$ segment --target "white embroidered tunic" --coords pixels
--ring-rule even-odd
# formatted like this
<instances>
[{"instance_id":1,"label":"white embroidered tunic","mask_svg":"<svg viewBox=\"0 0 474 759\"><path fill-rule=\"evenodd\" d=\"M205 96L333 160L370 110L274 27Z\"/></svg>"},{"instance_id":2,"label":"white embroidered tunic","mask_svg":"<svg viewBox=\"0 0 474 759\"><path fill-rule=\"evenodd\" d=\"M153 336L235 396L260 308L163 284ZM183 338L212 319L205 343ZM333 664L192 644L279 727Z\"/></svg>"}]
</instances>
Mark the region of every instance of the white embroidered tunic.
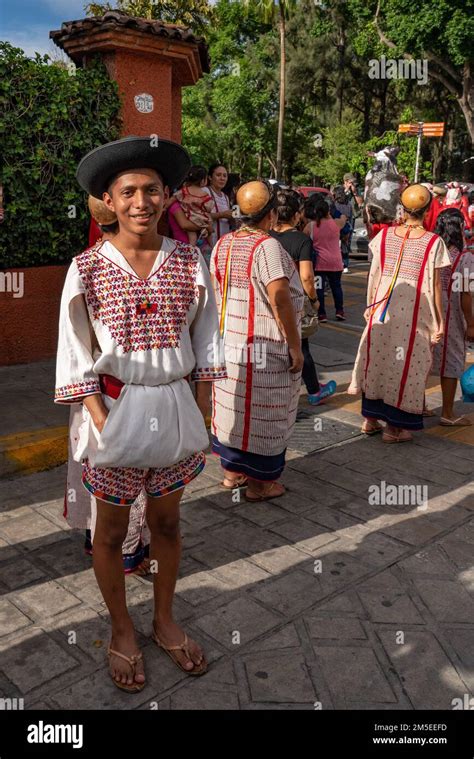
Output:
<instances>
[{"instance_id":1,"label":"white embroidered tunic","mask_svg":"<svg viewBox=\"0 0 474 759\"><path fill-rule=\"evenodd\" d=\"M207 447L208 441L204 423L187 380L215 380L226 376L225 366L218 364L219 353L213 349L219 339L217 309L207 268L197 248L164 237L148 278L140 278L117 248L111 242L99 243L74 258L67 275L61 301L55 399L56 403L76 403L89 395L102 392L99 375L108 375L124 383L116 400L102 395L109 414L100 435L92 423L89 412L83 405L84 424L80 427L78 448L74 457L78 461L87 458L92 466L149 468L170 466L190 455Z\"/></svg>"}]
</instances>

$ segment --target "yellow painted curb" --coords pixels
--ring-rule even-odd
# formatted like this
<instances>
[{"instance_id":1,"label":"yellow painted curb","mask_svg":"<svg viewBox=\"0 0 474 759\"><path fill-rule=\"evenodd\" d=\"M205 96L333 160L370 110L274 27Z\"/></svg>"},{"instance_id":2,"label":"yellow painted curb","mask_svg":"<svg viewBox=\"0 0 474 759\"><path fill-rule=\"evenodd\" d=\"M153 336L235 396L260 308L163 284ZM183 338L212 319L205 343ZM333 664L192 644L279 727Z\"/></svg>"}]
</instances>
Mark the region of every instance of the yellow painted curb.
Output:
<instances>
[{"instance_id":1,"label":"yellow painted curb","mask_svg":"<svg viewBox=\"0 0 474 759\"><path fill-rule=\"evenodd\" d=\"M64 463L67 459L68 453L68 426L61 426L14 434L0 437L0 477L16 474L29 474L50 469Z\"/></svg>"}]
</instances>

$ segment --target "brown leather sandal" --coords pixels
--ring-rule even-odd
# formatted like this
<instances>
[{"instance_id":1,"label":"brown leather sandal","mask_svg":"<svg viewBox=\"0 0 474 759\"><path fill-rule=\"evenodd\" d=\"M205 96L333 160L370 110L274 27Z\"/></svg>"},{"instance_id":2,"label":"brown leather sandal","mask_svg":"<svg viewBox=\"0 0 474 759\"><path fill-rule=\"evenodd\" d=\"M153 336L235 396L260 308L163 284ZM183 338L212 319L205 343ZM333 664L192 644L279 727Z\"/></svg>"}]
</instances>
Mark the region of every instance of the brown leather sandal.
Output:
<instances>
[{"instance_id":1,"label":"brown leather sandal","mask_svg":"<svg viewBox=\"0 0 474 759\"><path fill-rule=\"evenodd\" d=\"M132 669L132 677L135 678L137 664L144 659L142 653L136 654L130 657L127 656L117 651L113 650L109 647L107 652L109 659L109 668L110 666L110 656L116 656L126 661ZM146 682L141 683L135 682L130 685L116 681L111 672L110 673L111 678L116 687L130 693L137 693L145 688Z\"/></svg>"},{"instance_id":2,"label":"brown leather sandal","mask_svg":"<svg viewBox=\"0 0 474 759\"><path fill-rule=\"evenodd\" d=\"M382 437L383 443L389 444L409 442L413 440L413 435L406 430L401 430L397 435L384 431Z\"/></svg>"},{"instance_id":3,"label":"brown leather sandal","mask_svg":"<svg viewBox=\"0 0 474 759\"><path fill-rule=\"evenodd\" d=\"M260 494L256 494L255 497L251 497L248 490L246 491L245 498L248 502L260 502L269 500L281 497L287 493L286 488L279 483L275 481ZM272 495L272 491L276 485L280 485L284 488L282 492L278 492Z\"/></svg>"},{"instance_id":4,"label":"brown leather sandal","mask_svg":"<svg viewBox=\"0 0 474 759\"><path fill-rule=\"evenodd\" d=\"M204 656L200 665L194 664L194 668L190 670L185 669L181 663L172 652L175 651L182 651L191 662L193 662L188 646L189 640L186 633L185 634L183 644L172 646L165 646L159 638L153 627L152 638L157 645L163 650L180 669L188 675L195 676L200 676L206 673L207 669L207 662Z\"/></svg>"},{"instance_id":5,"label":"brown leather sandal","mask_svg":"<svg viewBox=\"0 0 474 759\"><path fill-rule=\"evenodd\" d=\"M372 424L364 422L361 428L361 432L366 435L371 436L383 432L384 427L377 422L376 424Z\"/></svg>"}]
</instances>

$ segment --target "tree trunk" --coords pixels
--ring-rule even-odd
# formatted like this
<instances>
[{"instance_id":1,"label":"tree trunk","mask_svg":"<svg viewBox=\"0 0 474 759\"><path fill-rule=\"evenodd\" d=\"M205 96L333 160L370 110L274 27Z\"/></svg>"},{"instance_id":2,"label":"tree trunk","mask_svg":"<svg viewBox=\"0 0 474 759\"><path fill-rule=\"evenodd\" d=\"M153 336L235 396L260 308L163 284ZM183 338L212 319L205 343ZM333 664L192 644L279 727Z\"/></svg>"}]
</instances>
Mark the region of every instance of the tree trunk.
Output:
<instances>
[{"instance_id":1,"label":"tree trunk","mask_svg":"<svg viewBox=\"0 0 474 759\"><path fill-rule=\"evenodd\" d=\"M441 179L441 169L443 158L443 144L444 140L443 139L439 140L436 140L433 149L433 159L432 168L433 182L435 183Z\"/></svg>"},{"instance_id":2,"label":"tree trunk","mask_svg":"<svg viewBox=\"0 0 474 759\"><path fill-rule=\"evenodd\" d=\"M470 62L466 62L464 66L463 79L463 94L458 100L461 109L465 119L467 128L472 143L474 146L474 81L471 70Z\"/></svg>"},{"instance_id":3,"label":"tree trunk","mask_svg":"<svg viewBox=\"0 0 474 759\"><path fill-rule=\"evenodd\" d=\"M370 137L370 124L371 102L372 97L370 91L367 85L366 85L363 92L364 96L364 107L363 130L363 136L364 140L368 140Z\"/></svg>"},{"instance_id":4,"label":"tree trunk","mask_svg":"<svg viewBox=\"0 0 474 759\"><path fill-rule=\"evenodd\" d=\"M257 178L260 179L262 178L263 156L261 150L258 154L257 165Z\"/></svg>"},{"instance_id":5,"label":"tree trunk","mask_svg":"<svg viewBox=\"0 0 474 759\"><path fill-rule=\"evenodd\" d=\"M342 124L343 112L343 103L344 83L344 79L343 75L344 71L345 53L346 42L343 28L340 28L339 33L338 52L339 50L339 91L338 95L339 105L339 112L338 116L339 124Z\"/></svg>"},{"instance_id":6,"label":"tree trunk","mask_svg":"<svg viewBox=\"0 0 474 759\"><path fill-rule=\"evenodd\" d=\"M278 180L281 180L282 176L283 137L285 109L285 81L286 61L285 38L285 20L283 7L280 2L279 6L280 10L280 19L279 23L280 35L280 90L279 113L278 127L277 146L277 167L276 171Z\"/></svg>"},{"instance_id":7,"label":"tree trunk","mask_svg":"<svg viewBox=\"0 0 474 759\"><path fill-rule=\"evenodd\" d=\"M382 84L382 90L380 96L380 109L379 116L378 133L380 137L386 130L385 126L386 122L386 105L388 85L388 81L389 80L385 79Z\"/></svg>"}]
</instances>

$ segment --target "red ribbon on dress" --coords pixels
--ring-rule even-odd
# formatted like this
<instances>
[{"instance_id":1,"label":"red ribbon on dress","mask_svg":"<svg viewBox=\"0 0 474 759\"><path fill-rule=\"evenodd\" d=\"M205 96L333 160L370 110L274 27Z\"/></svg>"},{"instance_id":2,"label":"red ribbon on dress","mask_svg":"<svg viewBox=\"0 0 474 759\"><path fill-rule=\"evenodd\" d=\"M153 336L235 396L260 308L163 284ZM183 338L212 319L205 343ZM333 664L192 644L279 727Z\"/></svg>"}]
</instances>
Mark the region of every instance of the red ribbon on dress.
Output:
<instances>
[{"instance_id":1,"label":"red ribbon on dress","mask_svg":"<svg viewBox=\"0 0 474 759\"><path fill-rule=\"evenodd\" d=\"M107 374L99 374L99 378L100 386L102 393L110 397L115 400L119 397L121 390L125 383L124 383L117 378Z\"/></svg>"}]
</instances>

